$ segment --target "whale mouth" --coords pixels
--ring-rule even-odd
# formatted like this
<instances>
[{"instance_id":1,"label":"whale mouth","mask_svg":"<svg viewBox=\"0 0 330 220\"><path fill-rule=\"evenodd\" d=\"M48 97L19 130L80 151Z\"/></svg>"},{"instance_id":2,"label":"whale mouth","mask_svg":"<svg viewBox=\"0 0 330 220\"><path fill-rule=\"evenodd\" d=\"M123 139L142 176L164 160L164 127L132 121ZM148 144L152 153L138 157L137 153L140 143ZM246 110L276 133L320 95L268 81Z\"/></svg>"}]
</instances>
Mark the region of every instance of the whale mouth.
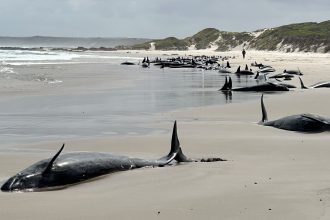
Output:
<instances>
[{"instance_id":1,"label":"whale mouth","mask_svg":"<svg viewBox=\"0 0 330 220\"><path fill-rule=\"evenodd\" d=\"M15 191L19 189L16 188L18 184L17 179L16 177L13 177L9 179L1 186L1 191L6 192Z\"/></svg>"}]
</instances>

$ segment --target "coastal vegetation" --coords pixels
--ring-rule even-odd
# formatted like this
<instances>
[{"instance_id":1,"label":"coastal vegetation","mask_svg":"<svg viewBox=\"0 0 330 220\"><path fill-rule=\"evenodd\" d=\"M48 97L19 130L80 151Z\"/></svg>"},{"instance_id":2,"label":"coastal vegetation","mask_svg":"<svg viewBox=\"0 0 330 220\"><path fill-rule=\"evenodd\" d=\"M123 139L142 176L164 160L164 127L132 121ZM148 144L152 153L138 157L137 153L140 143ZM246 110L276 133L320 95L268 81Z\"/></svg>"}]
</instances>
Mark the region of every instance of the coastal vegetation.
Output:
<instances>
[{"instance_id":1,"label":"coastal vegetation","mask_svg":"<svg viewBox=\"0 0 330 220\"><path fill-rule=\"evenodd\" d=\"M172 37L154 40L132 46L131 49L150 49L153 43L155 50L186 50L189 48L193 47L198 50L201 49L207 49L215 46L217 51L227 51L236 48L242 48L244 47L250 49L275 51L294 52L322 52L326 53L330 52L330 20L318 23L314 22L310 22L286 25L274 28L258 30L253 32L231 32L221 31L214 28L207 28L190 37L179 39Z\"/></svg>"},{"instance_id":2,"label":"coastal vegetation","mask_svg":"<svg viewBox=\"0 0 330 220\"><path fill-rule=\"evenodd\" d=\"M254 39L251 43L250 47L260 50L275 50L282 45L284 48L286 44L287 48L287 52L297 51L312 52L317 52L318 49L324 48L324 52L330 52L330 21L326 21L319 23L311 22L287 25L267 30L258 37Z\"/></svg>"}]
</instances>

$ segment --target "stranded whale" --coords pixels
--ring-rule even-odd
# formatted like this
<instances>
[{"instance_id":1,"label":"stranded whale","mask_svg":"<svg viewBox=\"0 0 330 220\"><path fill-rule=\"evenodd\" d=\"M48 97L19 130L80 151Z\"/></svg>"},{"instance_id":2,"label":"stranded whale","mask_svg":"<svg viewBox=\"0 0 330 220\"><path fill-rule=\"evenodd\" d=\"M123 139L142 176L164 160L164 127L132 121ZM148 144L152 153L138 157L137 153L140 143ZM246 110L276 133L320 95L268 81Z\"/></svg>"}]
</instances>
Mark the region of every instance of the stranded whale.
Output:
<instances>
[{"instance_id":1,"label":"stranded whale","mask_svg":"<svg viewBox=\"0 0 330 220\"><path fill-rule=\"evenodd\" d=\"M256 92L260 92L283 91L289 91L288 87L285 86L280 84L269 82L262 83L257 85L245 87L236 88L232 88L232 82L231 77L227 77L230 79L228 81L226 77L225 83L223 86L220 90L221 91L247 91Z\"/></svg>"},{"instance_id":2,"label":"stranded whale","mask_svg":"<svg viewBox=\"0 0 330 220\"><path fill-rule=\"evenodd\" d=\"M298 70L286 70L286 69L282 72L285 73L293 75L302 75L304 74L300 71L299 67Z\"/></svg>"},{"instance_id":3,"label":"stranded whale","mask_svg":"<svg viewBox=\"0 0 330 220\"><path fill-rule=\"evenodd\" d=\"M268 121L268 119L266 109L264 105L263 99L263 95L262 94L261 99L262 119L259 123L265 126L270 126L275 127L281 129L294 131L305 132L317 132L330 131L330 119L318 115L310 114L301 114L288 116L272 121Z\"/></svg>"},{"instance_id":4,"label":"stranded whale","mask_svg":"<svg viewBox=\"0 0 330 220\"><path fill-rule=\"evenodd\" d=\"M189 159L183 154L177 134L176 121L174 124L171 143L171 149L168 155L156 160L149 160L109 154L105 153L89 152L84 152L61 154L64 147L64 144L54 157L40 161L23 170L6 181L1 188L2 191L35 191L66 188L65 187L103 175L115 172L129 170L144 167L148 167L165 166L174 160L178 162L192 162L193 160ZM219 158L211 158L207 159L202 159L201 162L210 162L223 160Z\"/></svg>"},{"instance_id":5,"label":"stranded whale","mask_svg":"<svg viewBox=\"0 0 330 220\"><path fill-rule=\"evenodd\" d=\"M305 86L301 78L299 76L300 83L301 85L301 89L317 88L330 88L330 81L325 81L314 84L308 87Z\"/></svg>"},{"instance_id":6,"label":"stranded whale","mask_svg":"<svg viewBox=\"0 0 330 220\"><path fill-rule=\"evenodd\" d=\"M255 74L251 71L247 70L243 70L239 69L242 67L239 66L236 71L235 73L237 74L246 75L253 75Z\"/></svg>"}]
</instances>

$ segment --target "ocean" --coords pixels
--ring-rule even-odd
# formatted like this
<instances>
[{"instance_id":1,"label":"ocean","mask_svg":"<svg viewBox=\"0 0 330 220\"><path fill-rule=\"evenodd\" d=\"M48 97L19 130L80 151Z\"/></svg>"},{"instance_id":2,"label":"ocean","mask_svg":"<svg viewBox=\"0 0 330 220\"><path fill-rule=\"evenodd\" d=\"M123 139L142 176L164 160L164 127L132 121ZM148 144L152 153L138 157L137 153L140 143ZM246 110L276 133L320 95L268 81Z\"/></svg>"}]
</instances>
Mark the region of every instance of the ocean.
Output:
<instances>
[{"instance_id":1,"label":"ocean","mask_svg":"<svg viewBox=\"0 0 330 220\"><path fill-rule=\"evenodd\" d=\"M223 85L225 77L216 71L207 71L199 69L161 69L155 65L148 68L142 68L138 65L130 66L119 65L122 61L129 61L137 63L142 60L145 55L138 52L127 53L123 52L67 52L12 50L0 50L0 79L1 83L0 108L0 137L3 144L15 144L23 142L33 142L57 140L61 142L69 139L98 137L116 135L134 135L162 133L170 131L156 128L158 123L165 122L174 122L175 118L159 116L164 113L180 109L213 105L220 105L260 98L260 94L236 92L229 96L217 90ZM247 77L238 77L232 76L234 86L247 86L250 82Z\"/></svg>"}]
</instances>

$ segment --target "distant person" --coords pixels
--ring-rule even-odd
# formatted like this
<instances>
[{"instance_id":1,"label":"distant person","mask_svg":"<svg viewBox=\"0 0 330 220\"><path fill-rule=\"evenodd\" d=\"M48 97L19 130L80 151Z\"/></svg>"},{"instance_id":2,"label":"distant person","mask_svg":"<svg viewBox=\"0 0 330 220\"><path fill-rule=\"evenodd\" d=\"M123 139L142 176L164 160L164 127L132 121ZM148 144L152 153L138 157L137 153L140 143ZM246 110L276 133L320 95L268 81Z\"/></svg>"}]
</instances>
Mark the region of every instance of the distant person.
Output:
<instances>
[{"instance_id":1,"label":"distant person","mask_svg":"<svg viewBox=\"0 0 330 220\"><path fill-rule=\"evenodd\" d=\"M244 48L242 51L243 59L245 59L246 52Z\"/></svg>"},{"instance_id":2,"label":"distant person","mask_svg":"<svg viewBox=\"0 0 330 220\"><path fill-rule=\"evenodd\" d=\"M249 69L247 64L246 63L245 70L247 70L248 72Z\"/></svg>"}]
</instances>

